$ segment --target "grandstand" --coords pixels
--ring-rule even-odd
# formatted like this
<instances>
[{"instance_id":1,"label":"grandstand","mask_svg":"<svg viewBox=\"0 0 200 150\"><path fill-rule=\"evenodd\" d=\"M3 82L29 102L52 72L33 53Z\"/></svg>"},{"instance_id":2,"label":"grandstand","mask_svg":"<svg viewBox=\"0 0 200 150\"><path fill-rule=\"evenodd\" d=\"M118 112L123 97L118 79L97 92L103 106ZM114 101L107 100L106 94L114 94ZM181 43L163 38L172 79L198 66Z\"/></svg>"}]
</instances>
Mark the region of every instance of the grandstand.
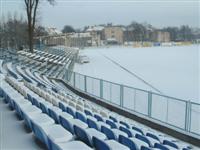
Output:
<instances>
[{"instance_id":1,"label":"grandstand","mask_svg":"<svg viewBox=\"0 0 200 150\"><path fill-rule=\"evenodd\" d=\"M68 69L73 70L73 66L78 54L78 50L74 49L65 49L61 50L51 50L44 52L45 51L34 50L34 53L30 53L26 51L10 52L2 52L0 63L0 78L1 82L0 86L1 106L2 111L13 112L12 114L16 119L8 120L15 124L25 125L30 132L29 133L24 129L16 135L14 129L10 129L13 131L13 137L20 138L21 134L26 135L27 139L23 141L27 143L27 147L20 147L20 143L13 142L1 143L0 150L9 149L8 147L14 143L16 149L38 149L61 150L146 150L183 150L198 149L198 144L194 145L190 143L186 142L154 129L146 125L124 116L113 110L103 107L94 101L87 99L70 89L61 79L65 79L65 70ZM4 123L3 130L8 131L9 126L5 126L8 121L1 119L1 124ZM5 137L1 135L0 141ZM32 136L28 138L31 132Z\"/></svg>"}]
</instances>

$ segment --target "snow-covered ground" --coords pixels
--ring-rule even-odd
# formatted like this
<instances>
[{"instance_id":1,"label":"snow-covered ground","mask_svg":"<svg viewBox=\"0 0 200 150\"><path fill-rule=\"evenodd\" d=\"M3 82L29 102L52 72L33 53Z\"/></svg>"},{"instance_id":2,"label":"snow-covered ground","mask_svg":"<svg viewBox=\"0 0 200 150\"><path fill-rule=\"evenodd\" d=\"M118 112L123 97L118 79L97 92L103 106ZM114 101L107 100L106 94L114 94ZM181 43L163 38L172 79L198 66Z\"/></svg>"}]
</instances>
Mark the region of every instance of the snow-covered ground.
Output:
<instances>
[{"instance_id":1,"label":"snow-covered ground","mask_svg":"<svg viewBox=\"0 0 200 150\"><path fill-rule=\"evenodd\" d=\"M200 103L200 83L199 79L200 61L199 45L193 45L189 46L162 47L132 48L134 47L120 47L98 48L88 48L80 51L80 55L85 55L89 57L91 63L83 64L76 64L74 70L76 72L86 75L122 84L142 89L149 90L156 92L160 91L164 94L170 96L192 101Z\"/></svg>"}]
</instances>

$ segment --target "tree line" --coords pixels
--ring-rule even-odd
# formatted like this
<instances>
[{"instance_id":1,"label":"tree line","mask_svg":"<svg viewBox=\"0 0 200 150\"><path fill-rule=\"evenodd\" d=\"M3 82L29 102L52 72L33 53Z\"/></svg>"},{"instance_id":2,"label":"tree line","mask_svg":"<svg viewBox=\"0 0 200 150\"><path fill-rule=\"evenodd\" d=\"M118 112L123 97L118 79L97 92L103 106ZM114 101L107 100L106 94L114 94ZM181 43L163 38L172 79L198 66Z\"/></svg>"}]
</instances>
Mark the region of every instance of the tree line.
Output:
<instances>
[{"instance_id":1,"label":"tree line","mask_svg":"<svg viewBox=\"0 0 200 150\"><path fill-rule=\"evenodd\" d=\"M10 12L6 18L8 19L5 19L4 15L0 21L0 46L1 48L5 48L9 47L11 48L20 49L23 47L28 47L29 43L28 26L26 19L24 19L22 15L20 16L16 15L18 14L16 13L13 15L11 15ZM41 36L48 35L48 34L44 27L41 26L37 24L34 30L34 36Z\"/></svg>"},{"instance_id":2,"label":"tree line","mask_svg":"<svg viewBox=\"0 0 200 150\"><path fill-rule=\"evenodd\" d=\"M156 31L167 32L171 35L170 36L171 41L192 41L197 39L200 38L200 29L198 29L198 34L195 30L194 32L194 28L192 28L187 25L183 25L179 27L166 27L159 29L156 28L149 24L145 23L132 22L132 23L127 26L125 26L127 34L126 34L124 38L134 39L134 41L151 41L151 34Z\"/></svg>"}]
</instances>

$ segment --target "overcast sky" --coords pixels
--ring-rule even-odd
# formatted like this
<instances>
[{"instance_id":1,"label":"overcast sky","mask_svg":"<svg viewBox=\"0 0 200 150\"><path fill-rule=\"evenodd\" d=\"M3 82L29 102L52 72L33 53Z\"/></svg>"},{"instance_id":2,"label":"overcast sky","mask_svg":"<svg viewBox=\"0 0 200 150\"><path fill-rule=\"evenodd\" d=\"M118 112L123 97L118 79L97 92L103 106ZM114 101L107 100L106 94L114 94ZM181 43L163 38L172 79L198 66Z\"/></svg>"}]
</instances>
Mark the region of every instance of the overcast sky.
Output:
<instances>
[{"instance_id":1,"label":"overcast sky","mask_svg":"<svg viewBox=\"0 0 200 150\"><path fill-rule=\"evenodd\" d=\"M122 24L126 25L133 21L142 22L146 22L151 24L156 27L171 26L178 26L184 24L189 25L195 27L200 27L200 0L138 0L57 0L55 5L53 6L43 2L40 6L40 23L45 26L52 27L56 27L61 30L65 24L74 26L76 28L80 28L86 25L91 25L107 23L111 22L115 24ZM24 4L22 2L25 0L0 0L0 12L6 16L7 12L12 12L10 13L18 12L18 14L25 14Z\"/></svg>"}]
</instances>

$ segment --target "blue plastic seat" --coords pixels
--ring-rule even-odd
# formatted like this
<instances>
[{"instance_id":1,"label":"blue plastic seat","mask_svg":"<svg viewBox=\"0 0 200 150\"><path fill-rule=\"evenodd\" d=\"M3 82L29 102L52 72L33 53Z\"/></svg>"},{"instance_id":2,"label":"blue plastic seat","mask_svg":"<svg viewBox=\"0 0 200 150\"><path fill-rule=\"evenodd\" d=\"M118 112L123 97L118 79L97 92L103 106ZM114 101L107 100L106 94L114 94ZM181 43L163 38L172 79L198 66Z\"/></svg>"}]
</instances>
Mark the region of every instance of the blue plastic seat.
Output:
<instances>
[{"instance_id":1,"label":"blue plastic seat","mask_svg":"<svg viewBox=\"0 0 200 150\"><path fill-rule=\"evenodd\" d=\"M76 117L75 112L72 107L67 107L67 113L68 113L74 117Z\"/></svg>"},{"instance_id":2,"label":"blue plastic seat","mask_svg":"<svg viewBox=\"0 0 200 150\"><path fill-rule=\"evenodd\" d=\"M51 148L48 150L61 150L58 146L58 144L65 143L70 143L71 141L72 139L73 141L73 135L69 132L59 125L53 125L50 129L50 131L48 131L48 144L49 146L47 147Z\"/></svg>"},{"instance_id":3,"label":"blue plastic seat","mask_svg":"<svg viewBox=\"0 0 200 150\"><path fill-rule=\"evenodd\" d=\"M137 131L141 133L143 135L144 135L143 131L140 129L136 127L132 126L132 129Z\"/></svg>"},{"instance_id":4,"label":"blue plastic seat","mask_svg":"<svg viewBox=\"0 0 200 150\"><path fill-rule=\"evenodd\" d=\"M76 118L86 123L87 123L87 120L83 113L77 111L75 114Z\"/></svg>"},{"instance_id":5,"label":"blue plastic seat","mask_svg":"<svg viewBox=\"0 0 200 150\"><path fill-rule=\"evenodd\" d=\"M120 143L115 140L102 140L96 137L93 137L93 141L95 149L98 150L130 150L129 147L126 146Z\"/></svg>"},{"instance_id":6,"label":"blue plastic seat","mask_svg":"<svg viewBox=\"0 0 200 150\"><path fill-rule=\"evenodd\" d=\"M4 102L7 104L9 101L9 97L5 92L4 98Z\"/></svg>"},{"instance_id":7,"label":"blue plastic seat","mask_svg":"<svg viewBox=\"0 0 200 150\"><path fill-rule=\"evenodd\" d=\"M157 143L155 143L154 146L154 148L157 148L161 150L168 150L170 149L164 146L164 145Z\"/></svg>"},{"instance_id":8,"label":"blue plastic seat","mask_svg":"<svg viewBox=\"0 0 200 150\"><path fill-rule=\"evenodd\" d=\"M93 116L91 111L85 109L84 111L86 115Z\"/></svg>"},{"instance_id":9,"label":"blue plastic seat","mask_svg":"<svg viewBox=\"0 0 200 150\"><path fill-rule=\"evenodd\" d=\"M181 150L191 150L188 148L184 148Z\"/></svg>"},{"instance_id":10,"label":"blue plastic seat","mask_svg":"<svg viewBox=\"0 0 200 150\"><path fill-rule=\"evenodd\" d=\"M15 103L15 109L20 120L24 119L23 118L23 114L20 107L19 108L18 104Z\"/></svg>"},{"instance_id":11,"label":"blue plastic seat","mask_svg":"<svg viewBox=\"0 0 200 150\"><path fill-rule=\"evenodd\" d=\"M111 116L108 117L115 122L118 122L117 119Z\"/></svg>"},{"instance_id":12,"label":"blue plastic seat","mask_svg":"<svg viewBox=\"0 0 200 150\"><path fill-rule=\"evenodd\" d=\"M133 137L133 135L129 129L121 126L120 125L119 130L120 130L126 133L128 133L126 134L130 137Z\"/></svg>"},{"instance_id":13,"label":"blue plastic seat","mask_svg":"<svg viewBox=\"0 0 200 150\"><path fill-rule=\"evenodd\" d=\"M153 134L148 132L147 134L146 132L146 136L150 137L156 140L160 141L158 137L157 136Z\"/></svg>"},{"instance_id":14,"label":"blue plastic seat","mask_svg":"<svg viewBox=\"0 0 200 150\"><path fill-rule=\"evenodd\" d=\"M137 150L136 144L131 140L128 138L122 135L119 135L119 143L120 143L130 148L130 150Z\"/></svg>"},{"instance_id":15,"label":"blue plastic seat","mask_svg":"<svg viewBox=\"0 0 200 150\"><path fill-rule=\"evenodd\" d=\"M27 94L27 98L33 105L33 100L31 95L28 93Z\"/></svg>"},{"instance_id":16,"label":"blue plastic seat","mask_svg":"<svg viewBox=\"0 0 200 150\"><path fill-rule=\"evenodd\" d=\"M9 106L11 110L14 110L14 103L13 99L10 98L9 101Z\"/></svg>"},{"instance_id":17,"label":"blue plastic seat","mask_svg":"<svg viewBox=\"0 0 200 150\"><path fill-rule=\"evenodd\" d=\"M32 122L31 124L32 120L31 122L32 117L31 119L32 116L28 116L32 113L28 114L25 112L24 114L23 112L24 120L24 121L26 125L29 129L33 131ZM34 116L40 115L42 114L39 112L38 113L34 113ZM36 115L36 114L37 114L38 115Z\"/></svg>"},{"instance_id":18,"label":"blue plastic seat","mask_svg":"<svg viewBox=\"0 0 200 150\"><path fill-rule=\"evenodd\" d=\"M62 109L62 111L67 111L66 107L65 106L62 102L58 102L60 103L58 104L60 109Z\"/></svg>"},{"instance_id":19,"label":"blue plastic seat","mask_svg":"<svg viewBox=\"0 0 200 150\"><path fill-rule=\"evenodd\" d=\"M145 142L150 146L151 146L150 142L145 136L138 134L135 135L136 138Z\"/></svg>"},{"instance_id":20,"label":"blue plastic seat","mask_svg":"<svg viewBox=\"0 0 200 150\"><path fill-rule=\"evenodd\" d=\"M141 146L141 150L151 150L151 148L143 146Z\"/></svg>"},{"instance_id":21,"label":"blue plastic seat","mask_svg":"<svg viewBox=\"0 0 200 150\"><path fill-rule=\"evenodd\" d=\"M93 116L99 121L104 121L102 117L100 115L96 114Z\"/></svg>"},{"instance_id":22,"label":"blue plastic seat","mask_svg":"<svg viewBox=\"0 0 200 150\"><path fill-rule=\"evenodd\" d=\"M101 132L105 134L106 135L108 139L114 139L115 141L115 136L112 130L104 126L101 126Z\"/></svg>"},{"instance_id":23,"label":"blue plastic seat","mask_svg":"<svg viewBox=\"0 0 200 150\"><path fill-rule=\"evenodd\" d=\"M88 146L84 143L82 141L78 141L74 140L76 141L62 142L58 143L50 142L51 148L51 150L93 150L92 148Z\"/></svg>"},{"instance_id":24,"label":"blue plastic seat","mask_svg":"<svg viewBox=\"0 0 200 150\"><path fill-rule=\"evenodd\" d=\"M33 105L38 106L36 107L40 108L40 103L37 99L33 97Z\"/></svg>"},{"instance_id":25,"label":"blue plastic seat","mask_svg":"<svg viewBox=\"0 0 200 150\"><path fill-rule=\"evenodd\" d=\"M130 127L126 122L120 121L119 123L127 127L127 128L131 128Z\"/></svg>"},{"instance_id":26,"label":"blue plastic seat","mask_svg":"<svg viewBox=\"0 0 200 150\"><path fill-rule=\"evenodd\" d=\"M7 95L5 91L2 91L3 99L4 97L4 101L7 105L8 102Z\"/></svg>"},{"instance_id":27,"label":"blue plastic seat","mask_svg":"<svg viewBox=\"0 0 200 150\"><path fill-rule=\"evenodd\" d=\"M10 96L6 94L6 98L5 98L8 104L9 102L10 104Z\"/></svg>"},{"instance_id":28,"label":"blue plastic seat","mask_svg":"<svg viewBox=\"0 0 200 150\"><path fill-rule=\"evenodd\" d=\"M41 101L40 106L40 107L43 113L48 114L48 109Z\"/></svg>"},{"instance_id":29,"label":"blue plastic seat","mask_svg":"<svg viewBox=\"0 0 200 150\"><path fill-rule=\"evenodd\" d=\"M178 149L178 146L174 143L170 141L166 140L164 140L163 143L164 145L168 145L177 149Z\"/></svg>"},{"instance_id":30,"label":"blue plastic seat","mask_svg":"<svg viewBox=\"0 0 200 150\"><path fill-rule=\"evenodd\" d=\"M77 135L78 140L81 140L82 141L89 146L91 146L92 148L93 145L89 139L89 138L85 130L75 125L74 126L74 130L76 137Z\"/></svg>"},{"instance_id":31,"label":"blue plastic seat","mask_svg":"<svg viewBox=\"0 0 200 150\"><path fill-rule=\"evenodd\" d=\"M75 129L71 128L69 120L61 116L59 116L60 123L65 129L69 131L73 134L74 134L74 130Z\"/></svg>"},{"instance_id":32,"label":"blue plastic seat","mask_svg":"<svg viewBox=\"0 0 200 150\"><path fill-rule=\"evenodd\" d=\"M93 139L92 139L94 144L95 150L110 150L109 146L102 140L98 139L97 137L93 137Z\"/></svg>"},{"instance_id":33,"label":"blue plastic seat","mask_svg":"<svg viewBox=\"0 0 200 150\"><path fill-rule=\"evenodd\" d=\"M49 115L53 120L54 118L55 123L58 124L60 123L59 118L56 112L50 108L48 109Z\"/></svg>"},{"instance_id":34,"label":"blue plastic seat","mask_svg":"<svg viewBox=\"0 0 200 150\"><path fill-rule=\"evenodd\" d=\"M1 87L0 88L0 97L3 97L3 91Z\"/></svg>"},{"instance_id":35,"label":"blue plastic seat","mask_svg":"<svg viewBox=\"0 0 200 150\"><path fill-rule=\"evenodd\" d=\"M113 122L109 120L106 120L106 123L112 127L110 128L117 128L117 125Z\"/></svg>"},{"instance_id":36,"label":"blue plastic seat","mask_svg":"<svg viewBox=\"0 0 200 150\"><path fill-rule=\"evenodd\" d=\"M87 117L87 121L88 127L93 128L97 130L99 130L98 127L97 123L95 121L88 118Z\"/></svg>"},{"instance_id":37,"label":"blue plastic seat","mask_svg":"<svg viewBox=\"0 0 200 150\"><path fill-rule=\"evenodd\" d=\"M43 131L36 123L32 122L31 122L34 134L36 137L37 138L47 146L48 148L49 149L51 148L49 147L48 146L49 146L48 142L48 138L47 137L44 133Z\"/></svg>"}]
</instances>

